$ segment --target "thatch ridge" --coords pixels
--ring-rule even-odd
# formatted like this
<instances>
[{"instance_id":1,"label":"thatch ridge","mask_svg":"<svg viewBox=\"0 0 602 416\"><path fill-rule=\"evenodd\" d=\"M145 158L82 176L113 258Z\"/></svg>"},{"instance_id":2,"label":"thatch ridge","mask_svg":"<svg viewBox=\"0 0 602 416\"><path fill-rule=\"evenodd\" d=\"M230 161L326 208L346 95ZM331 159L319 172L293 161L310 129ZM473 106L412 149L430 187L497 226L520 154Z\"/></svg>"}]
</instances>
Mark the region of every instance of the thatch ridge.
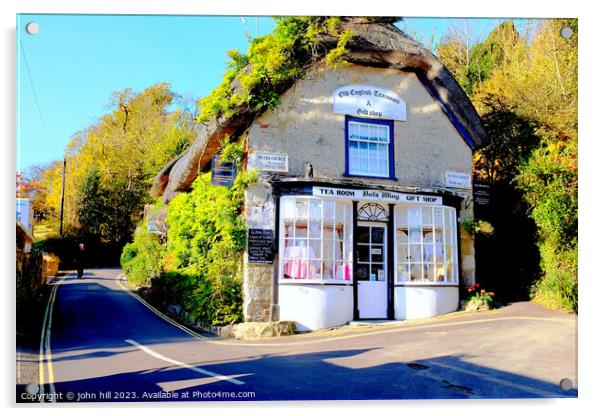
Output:
<instances>
[{"instance_id":1,"label":"thatch ridge","mask_svg":"<svg viewBox=\"0 0 602 416\"><path fill-rule=\"evenodd\" d=\"M374 67L393 68L400 70L415 72L427 89L442 106L444 111L471 147L482 147L486 141L486 134L477 113L469 99L447 68L429 51L392 24L385 22L374 22L359 18L345 18L343 28L354 31L354 36L347 46L349 52L345 56L345 60L354 64ZM163 196L163 201L167 203L179 192L188 190L199 172L207 168L214 153L219 151L224 136L241 133L250 126L258 114L245 110L228 119L215 118L201 128L194 143L179 156L168 163L156 176L151 191L152 196ZM337 37L326 35L320 41L324 46L336 45ZM238 88L235 80L231 87Z\"/></svg>"}]
</instances>

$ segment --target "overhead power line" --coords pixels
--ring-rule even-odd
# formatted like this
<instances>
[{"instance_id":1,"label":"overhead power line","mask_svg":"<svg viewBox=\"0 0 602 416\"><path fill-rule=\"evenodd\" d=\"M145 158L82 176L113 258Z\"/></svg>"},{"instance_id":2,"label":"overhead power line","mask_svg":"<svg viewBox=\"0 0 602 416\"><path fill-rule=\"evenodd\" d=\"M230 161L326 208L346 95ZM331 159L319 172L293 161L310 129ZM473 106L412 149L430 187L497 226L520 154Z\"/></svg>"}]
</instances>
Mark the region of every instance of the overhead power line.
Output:
<instances>
[{"instance_id":1,"label":"overhead power line","mask_svg":"<svg viewBox=\"0 0 602 416\"><path fill-rule=\"evenodd\" d=\"M46 141L45 142L48 147L48 149L51 153L54 149L48 133L46 125L38 98L32 75L30 69L27 58L25 50L23 43L21 39L18 40L20 44L24 62L29 81L33 92L34 100L40 120L45 136Z\"/></svg>"}]
</instances>

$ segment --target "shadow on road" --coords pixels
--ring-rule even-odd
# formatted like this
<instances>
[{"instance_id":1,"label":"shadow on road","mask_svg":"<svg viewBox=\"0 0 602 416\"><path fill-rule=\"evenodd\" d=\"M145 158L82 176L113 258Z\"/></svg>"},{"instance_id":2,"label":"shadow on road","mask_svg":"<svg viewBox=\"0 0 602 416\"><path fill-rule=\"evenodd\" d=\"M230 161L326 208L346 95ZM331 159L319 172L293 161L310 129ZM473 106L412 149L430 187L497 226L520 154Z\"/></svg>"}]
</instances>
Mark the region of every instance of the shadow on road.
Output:
<instances>
[{"instance_id":1,"label":"shadow on road","mask_svg":"<svg viewBox=\"0 0 602 416\"><path fill-rule=\"evenodd\" d=\"M509 398L545 398L578 397L575 389L564 391L557 385L511 373L472 364L459 355L441 356L409 363L395 362L372 366L360 367L365 364L359 357L375 349L351 349L347 350L288 355L270 354L247 360L235 360L213 364L203 363L202 369L227 376L233 376L246 384L236 385L226 381L200 375L188 369L175 366L160 367L146 371L126 372L109 376L77 380L55 384L56 390L64 395L61 401L74 401L65 399L66 392L73 392L82 401L143 401L166 400L365 400L432 399ZM354 363L355 367L340 364L348 358L354 358L347 363ZM163 396L152 396L160 392Z\"/></svg>"}]
</instances>

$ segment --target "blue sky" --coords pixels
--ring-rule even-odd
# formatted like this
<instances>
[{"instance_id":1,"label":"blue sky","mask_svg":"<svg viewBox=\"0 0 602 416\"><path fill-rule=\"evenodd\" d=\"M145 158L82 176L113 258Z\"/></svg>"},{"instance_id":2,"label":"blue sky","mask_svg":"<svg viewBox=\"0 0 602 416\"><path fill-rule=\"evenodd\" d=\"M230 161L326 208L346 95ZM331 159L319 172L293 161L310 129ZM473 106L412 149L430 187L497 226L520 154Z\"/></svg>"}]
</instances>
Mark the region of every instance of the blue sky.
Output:
<instances>
[{"instance_id":1,"label":"blue sky","mask_svg":"<svg viewBox=\"0 0 602 416\"><path fill-rule=\"evenodd\" d=\"M272 31L274 24L270 17L193 16L42 15L21 14L17 16L17 141L17 170L25 170L30 166L62 159L65 147L72 135L92 124L108 110L107 105L111 93L129 87L139 91L155 83L165 81L170 83L174 91L184 97L195 98L207 95L221 80L227 61L226 51L235 47L245 52L249 43L245 33L262 35ZM407 18L398 25L427 45L432 37L435 43L450 25L469 25L475 41L484 38L501 19L455 19ZM28 35L24 29L28 22L37 22L41 28L36 35Z\"/></svg>"}]
</instances>

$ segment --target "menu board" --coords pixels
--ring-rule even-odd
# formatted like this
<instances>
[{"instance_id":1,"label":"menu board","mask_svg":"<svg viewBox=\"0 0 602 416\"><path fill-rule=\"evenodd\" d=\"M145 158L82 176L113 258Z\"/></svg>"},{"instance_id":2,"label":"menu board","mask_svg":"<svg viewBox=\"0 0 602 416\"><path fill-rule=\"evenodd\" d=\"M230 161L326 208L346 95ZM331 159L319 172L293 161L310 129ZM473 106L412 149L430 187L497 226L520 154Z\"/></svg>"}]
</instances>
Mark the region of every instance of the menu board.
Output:
<instances>
[{"instance_id":1,"label":"menu board","mask_svg":"<svg viewBox=\"0 0 602 416\"><path fill-rule=\"evenodd\" d=\"M258 263L272 263L274 254L274 243L273 230L267 229L249 229L248 234L247 249L249 262Z\"/></svg>"}]
</instances>

